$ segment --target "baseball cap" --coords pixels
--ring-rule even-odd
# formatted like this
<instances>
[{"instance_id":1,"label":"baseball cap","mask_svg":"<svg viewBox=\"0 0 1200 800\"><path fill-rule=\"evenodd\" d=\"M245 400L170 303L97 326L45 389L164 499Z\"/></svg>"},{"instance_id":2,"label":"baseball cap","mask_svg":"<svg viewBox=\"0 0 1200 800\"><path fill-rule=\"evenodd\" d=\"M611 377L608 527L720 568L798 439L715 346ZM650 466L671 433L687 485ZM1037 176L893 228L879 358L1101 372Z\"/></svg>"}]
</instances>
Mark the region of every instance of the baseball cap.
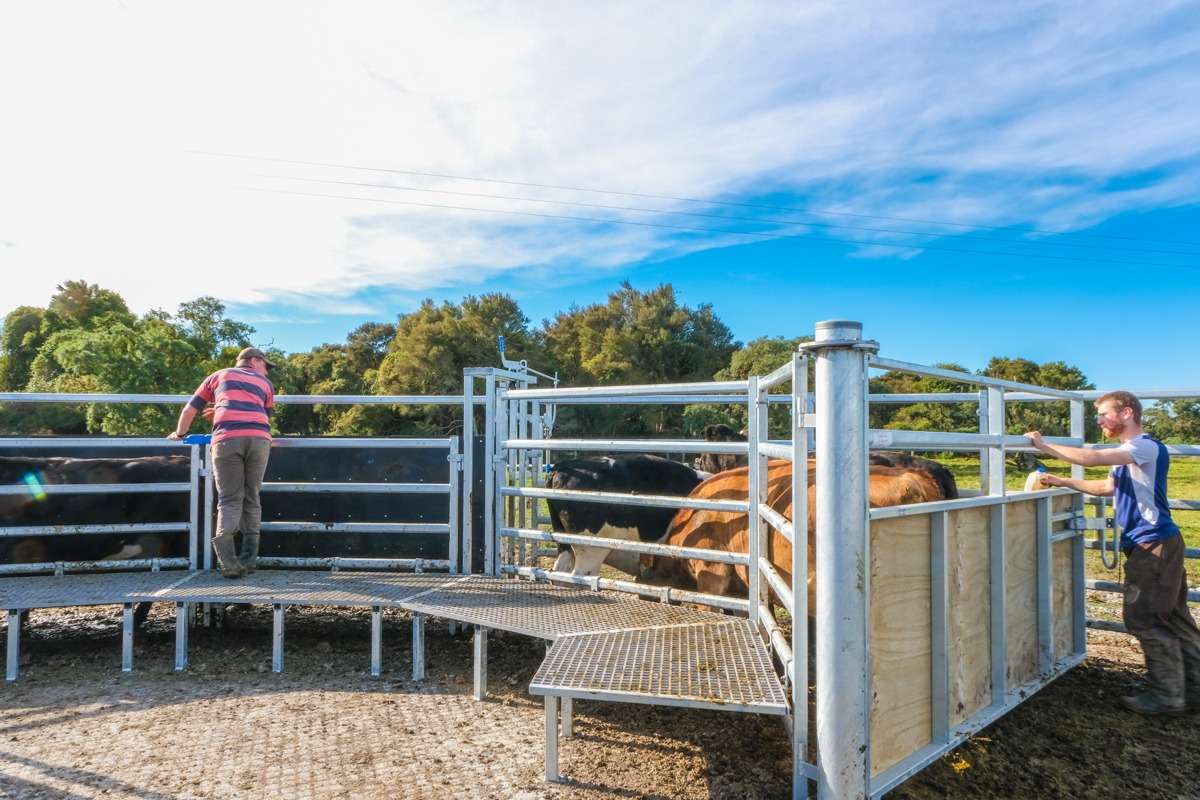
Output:
<instances>
[{"instance_id":1,"label":"baseball cap","mask_svg":"<svg viewBox=\"0 0 1200 800\"><path fill-rule=\"evenodd\" d=\"M277 365L269 360L263 351L254 347L247 347L240 351L237 357L237 363L254 358L258 358L264 360L268 368L273 368Z\"/></svg>"}]
</instances>

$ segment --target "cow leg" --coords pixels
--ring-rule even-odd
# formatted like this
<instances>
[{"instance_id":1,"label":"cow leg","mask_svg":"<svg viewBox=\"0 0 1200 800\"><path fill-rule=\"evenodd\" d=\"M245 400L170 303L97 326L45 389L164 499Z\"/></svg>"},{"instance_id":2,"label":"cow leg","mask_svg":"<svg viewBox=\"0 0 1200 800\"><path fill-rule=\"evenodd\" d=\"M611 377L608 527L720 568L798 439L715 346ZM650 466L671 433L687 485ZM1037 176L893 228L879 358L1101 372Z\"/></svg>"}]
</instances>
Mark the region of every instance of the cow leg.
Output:
<instances>
[{"instance_id":1,"label":"cow leg","mask_svg":"<svg viewBox=\"0 0 1200 800\"><path fill-rule=\"evenodd\" d=\"M568 547L561 550L557 558L553 570L559 572L573 572L575 565L575 556L571 548Z\"/></svg>"},{"instance_id":2,"label":"cow leg","mask_svg":"<svg viewBox=\"0 0 1200 800\"><path fill-rule=\"evenodd\" d=\"M606 548L592 547L582 547L574 546L574 565L573 575L592 577L599 575L600 569L611 551Z\"/></svg>"},{"instance_id":3,"label":"cow leg","mask_svg":"<svg viewBox=\"0 0 1200 800\"><path fill-rule=\"evenodd\" d=\"M140 627L148 617L152 607L152 603L148 602L141 602L136 605L133 621L135 627Z\"/></svg>"}]
</instances>

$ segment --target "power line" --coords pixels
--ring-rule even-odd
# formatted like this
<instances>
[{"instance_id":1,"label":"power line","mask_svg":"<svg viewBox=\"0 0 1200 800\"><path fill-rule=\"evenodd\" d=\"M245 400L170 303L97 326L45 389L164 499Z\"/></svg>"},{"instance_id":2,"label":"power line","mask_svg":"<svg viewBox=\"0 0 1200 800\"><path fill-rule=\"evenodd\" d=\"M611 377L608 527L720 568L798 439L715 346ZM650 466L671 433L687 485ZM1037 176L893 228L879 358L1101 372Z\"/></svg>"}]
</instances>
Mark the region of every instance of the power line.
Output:
<instances>
[{"instance_id":1,"label":"power line","mask_svg":"<svg viewBox=\"0 0 1200 800\"><path fill-rule=\"evenodd\" d=\"M251 191L298 196L347 200L426 208L472 212L515 215L556 220L633 226L689 232L746 236L775 240L795 240L808 243L825 242L916 250L924 250L983 256L1007 256L1025 259L1032 258L1083 263L1108 263L1129 266L1155 267L1171 269L1186 266L1148 262L1139 262L1115 259L1090 258L956 248L928 245L883 244L878 242L829 237L814 237L797 234L777 234L762 232L707 228L606 218L597 218L504 209L495 209L394 200L254 187L245 187Z\"/></svg>"},{"instance_id":2,"label":"power line","mask_svg":"<svg viewBox=\"0 0 1200 800\"><path fill-rule=\"evenodd\" d=\"M822 209L694 198L687 197L527 182L419 171L260 156L253 156L215 151L189 150L192 154L226 158L386 173L454 180L489 183L564 191L585 192L671 201L832 216L841 216L956 227L971 230L978 229L1002 231L1014 230L1012 226L1001 226L868 214ZM1137 241L1150 243L1200 246L1200 242L1103 234L1091 234L1060 230L1030 228L1024 232L1034 234ZM1192 253L1176 253L1180 255L1196 255Z\"/></svg>"},{"instance_id":3,"label":"power line","mask_svg":"<svg viewBox=\"0 0 1200 800\"><path fill-rule=\"evenodd\" d=\"M909 236L946 237L956 234L904 230L796 220L788 220L647 208L606 204L437 189L387 184L266 174L260 177L302 182L349 186L489 199L571 206L607 210L682 216L762 224L861 231ZM1050 243L1054 246L1144 254L1148 253L1185 256L1200 255L1186 252L1078 243ZM983 236L962 236L961 240L1037 246L1047 243Z\"/></svg>"}]
</instances>

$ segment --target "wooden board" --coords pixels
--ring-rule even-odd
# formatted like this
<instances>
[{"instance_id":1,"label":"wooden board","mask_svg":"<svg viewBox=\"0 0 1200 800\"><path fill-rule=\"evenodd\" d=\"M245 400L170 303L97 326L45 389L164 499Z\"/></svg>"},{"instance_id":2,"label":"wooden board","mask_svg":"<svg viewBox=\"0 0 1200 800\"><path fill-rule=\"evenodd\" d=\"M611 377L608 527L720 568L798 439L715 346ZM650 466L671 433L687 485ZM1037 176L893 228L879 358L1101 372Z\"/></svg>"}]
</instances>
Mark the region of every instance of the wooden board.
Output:
<instances>
[{"instance_id":1,"label":"wooden board","mask_svg":"<svg viewBox=\"0 0 1200 800\"><path fill-rule=\"evenodd\" d=\"M1067 539L1053 544L1052 559L1052 590L1051 601L1053 658L1056 662L1072 653L1074 649L1074 590L1074 559L1073 542Z\"/></svg>"},{"instance_id":2,"label":"wooden board","mask_svg":"<svg viewBox=\"0 0 1200 800\"><path fill-rule=\"evenodd\" d=\"M931 691L930 516L922 515L875 521L870 525L870 601L871 736L870 769L874 776L932 741Z\"/></svg>"},{"instance_id":3,"label":"wooden board","mask_svg":"<svg viewBox=\"0 0 1200 800\"><path fill-rule=\"evenodd\" d=\"M1006 509L1005 561L1006 565L1005 605L1007 640L1007 684L1011 689L1035 678L1039 671L1039 643L1038 626L1036 501L1009 503Z\"/></svg>"},{"instance_id":4,"label":"wooden board","mask_svg":"<svg viewBox=\"0 0 1200 800\"><path fill-rule=\"evenodd\" d=\"M949 706L951 726L957 725L991 702L990 543L990 508L978 507L948 513L947 538L947 563L949 604Z\"/></svg>"}]
</instances>

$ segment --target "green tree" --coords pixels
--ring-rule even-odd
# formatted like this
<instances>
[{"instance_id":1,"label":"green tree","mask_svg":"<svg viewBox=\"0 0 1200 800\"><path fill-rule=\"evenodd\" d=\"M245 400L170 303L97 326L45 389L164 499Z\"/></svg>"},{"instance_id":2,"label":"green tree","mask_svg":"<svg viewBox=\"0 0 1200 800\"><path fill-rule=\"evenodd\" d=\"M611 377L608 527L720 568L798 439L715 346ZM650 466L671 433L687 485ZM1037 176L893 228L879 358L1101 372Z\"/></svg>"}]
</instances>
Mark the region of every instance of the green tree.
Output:
<instances>
[{"instance_id":1,"label":"green tree","mask_svg":"<svg viewBox=\"0 0 1200 800\"><path fill-rule=\"evenodd\" d=\"M872 427L912 430L975 432L979 431L978 408L977 403L934 403L929 402L901 405L872 404L870 418ZM978 386L942 378L922 376L909 373L889 371L870 381L870 392L884 394L916 394L978 392ZM953 363L938 363L938 368L971 374L964 367Z\"/></svg>"},{"instance_id":2,"label":"green tree","mask_svg":"<svg viewBox=\"0 0 1200 800\"><path fill-rule=\"evenodd\" d=\"M427 298L418 310L400 318L395 334L375 373L374 388L376 394L462 394L462 369L471 366L499 365L497 336L505 335L508 357L527 360L534 365L545 362L539 338L529 329L529 321L512 298L506 294L492 293L465 297L460 305L444 302L440 306ZM364 418L383 426L386 433L408 433L451 432L460 429L459 410L444 406L403 407L395 411L365 408L355 413L356 427ZM378 337L367 331L363 339L378 342Z\"/></svg>"},{"instance_id":3,"label":"green tree","mask_svg":"<svg viewBox=\"0 0 1200 800\"><path fill-rule=\"evenodd\" d=\"M1052 388L1075 390L1093 389L1094 386L1080 369L1060 361L1054 361L1041 364L1022 358L993 357L982 371L983 375ZM1010 402L1006 404L1006 417L1007 433L1019 435L1031 430L1039 430L1048 435L1069 436L1069 402L1065 401ZM1086 435L1093 440L1098 431L1090 414L1085 414Z\"/></svg>"},{"instance_id":4,"label":"green tree","mask_svg":"<svg viewBox=\"0 0 1200 800\"><path fill-rule=\"evenodd\" d=\"M101 324L116 323L131 324L135 319L122 297L117 293L83 281L67 281L59 285L49 304L46 314L56 317L63 322L63 327L96 327Z\"/></svg>"},{"instance_id":5,"label":"green tree","mask_svg":"<svg viewBox=\"0 0 1200 800\"><path fill-rule=\"evenodd\" d=\"M626 281L602 303L583 307L575 306L543 324L545 346L567 385L654 384L708 380L726 364L737 346L729 329L706 303L694 309L678 303L673 287L668 284L643 293ZM660 434L680 426L683 410L671 407L657 407L647 410L579 406L561 409L558 429L566 432L584 430L629 434Z\"/></svg>"},{"instance_id":6,"label":"green tree","mask_svg":"<svg viewBox=\"0 0 1200 800\"><path fill-rule=\"evenodd\" d=\"M1143 422L1146 429L1155 438L1173 443L1200 444L1200 400L1175 400L1162 402L1144 409Z\"/></svg>"},{"instance_id":7,"label":"green tree","mask_svg":"<svg viewBox=\"0 0 1200 800\"><path fill-rule=\"evenodd\" d=\"M50 333L46 310L28 306L20 306L5 316L0 334L0 391L22 391L30 378L30 369L40 347Z\"/></svg>"}]
</instances>

